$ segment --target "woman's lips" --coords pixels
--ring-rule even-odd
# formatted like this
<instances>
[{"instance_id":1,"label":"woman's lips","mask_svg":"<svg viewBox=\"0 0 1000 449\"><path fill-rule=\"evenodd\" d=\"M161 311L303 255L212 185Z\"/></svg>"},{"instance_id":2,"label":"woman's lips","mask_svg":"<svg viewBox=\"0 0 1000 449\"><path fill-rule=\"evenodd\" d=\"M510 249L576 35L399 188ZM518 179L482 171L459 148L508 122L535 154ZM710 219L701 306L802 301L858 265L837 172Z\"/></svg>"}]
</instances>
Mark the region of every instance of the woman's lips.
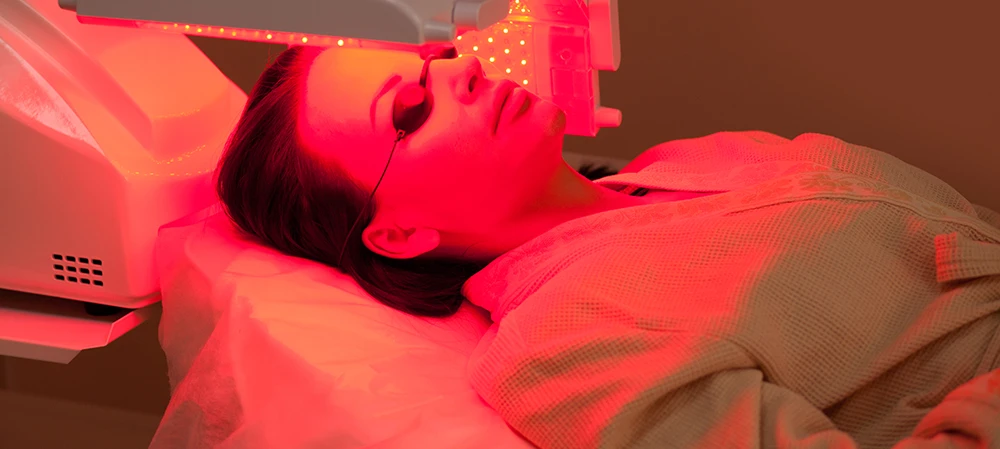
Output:
<instances>
[{"instance_id":1,"label":"woman's lips","mask_svg":"<svg viewBox=\"0 0 1000 449\"><path fill-rule=\"evenodd\" d=\"M531 93L524 89L516 86L511 89L509 94L502 104L497 123L497 131L501 124L515 121L530 110L532 103Z\"/></svg>"}]
</instances>

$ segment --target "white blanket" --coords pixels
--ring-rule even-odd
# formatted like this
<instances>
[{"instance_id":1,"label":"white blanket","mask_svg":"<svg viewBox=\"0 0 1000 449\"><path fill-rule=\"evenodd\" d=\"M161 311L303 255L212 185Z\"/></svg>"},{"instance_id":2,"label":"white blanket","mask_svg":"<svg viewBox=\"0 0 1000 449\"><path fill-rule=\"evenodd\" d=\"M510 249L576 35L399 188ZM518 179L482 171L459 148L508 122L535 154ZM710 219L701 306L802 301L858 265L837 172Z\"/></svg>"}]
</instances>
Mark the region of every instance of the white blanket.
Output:
<instances>
[{"instance_id":1,"label":"white blanket","mask_svg":"<svg viewBox=\"0 0 1000 449\"><path fill-rule=\"evenodd\" d=\"M943 182L886 154L820 135L806 135L791 141L763 133L727 133L659 146L636 160L626 173L601 181L608 186L628 185L658 189L719 192L700 198L613 211L569 222L501 257L465 285L468 298L491 312L494 323L469 363L473 387L519 432L541 448L890 447L1000 447L1000 298L1000 233L993 213L972 205Z\"/></svg>"},{"instance_id":2,"label":"white blanket","mask_svg":"<svg viewBox=\"0 0 1000 449\"><path fill-rule=\"evenodd\" d=\"M448 319L425 319L408 316L377 303L346 277L323 265L282 255L239 237L224 216L216 215L161 229L157 250L163 297L160 341L168 360L172 397L150 449L400 449L415 448L462 449L480 447L499 449L527 449L532 446L512 432L469 386L464 369L469 355L489 323L480 311L468 306Z\"/></svg>"}]
</instances>

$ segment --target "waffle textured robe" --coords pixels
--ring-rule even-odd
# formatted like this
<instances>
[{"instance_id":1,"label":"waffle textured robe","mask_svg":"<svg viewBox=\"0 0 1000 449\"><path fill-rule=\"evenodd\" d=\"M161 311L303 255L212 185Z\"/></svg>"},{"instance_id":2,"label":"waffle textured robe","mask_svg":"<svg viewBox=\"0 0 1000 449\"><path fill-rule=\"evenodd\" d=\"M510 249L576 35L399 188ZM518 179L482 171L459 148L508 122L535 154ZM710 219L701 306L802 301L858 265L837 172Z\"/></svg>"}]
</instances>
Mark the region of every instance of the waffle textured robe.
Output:
<instances>
[{"instance_id":1,"label":"waffle textured robe","mask_svg":"<svg viewBox=\"0 0 1000 449\"><path fill-rule=\"evenodd\" d=\"M822 135L805 135L789 140L765 133L726 133L661 145L644 153L621 174L599 181L606 186L713 192L709 196L606 212L568 222L506 254L468 281L464 290L471 301L491 312L494 323L468 365L473 387L512 427L541 448L889 448L1000 447L1000 222L996 213L971 204L944 182L887 154Z\"/></svg>"}]
</instances>

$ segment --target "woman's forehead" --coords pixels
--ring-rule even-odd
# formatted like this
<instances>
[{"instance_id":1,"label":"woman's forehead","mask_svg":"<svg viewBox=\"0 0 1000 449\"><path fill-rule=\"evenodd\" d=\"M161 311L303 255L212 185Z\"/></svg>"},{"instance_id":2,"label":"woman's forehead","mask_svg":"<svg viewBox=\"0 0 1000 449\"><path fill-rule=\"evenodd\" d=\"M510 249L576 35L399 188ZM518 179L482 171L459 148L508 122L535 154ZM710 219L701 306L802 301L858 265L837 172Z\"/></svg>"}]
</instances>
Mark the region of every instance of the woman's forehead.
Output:
<instances>
[{"instance_id":1,"label":"woman's forehead","mask_svg":"<svg viewBox=\"0 0 1000 449\"><path fill-rule=\"evenodd\" d=\"M373 78L384 78L394 71L410 72L422 62L416 53L389 50L332 48L323 51L316 59L310 69L310 78L321 83L330 82L336 82L341 79L355 81L367 81Z\"/></svg>"},{"instance_id":2,"label":"woman's forehead","mask_svg":"<svg viewBox=\"0 0 1000 449\"><path fill-rule=\"evenodd\" d=\"M389 78L398 74L405 78L419 76L420 58L413 53L383 50L349 49L334 48L326 50L319 55L308 70L304 93L306 102L312 106L316 112L339 112L339 115L353 117L358 116L367 117L367 111L376 94Z\"/></svg>"},{"instance_id":3,"label":"woman's forehead","mask_svg":"<svg viewBox=\"0 0 1000 449\"><path fill-rule=\"evenodd\" d=\"M370 128L369 113L372 103L380 89L393 74L401 74L408 79L414 63L419 66L419 57L410 53L373 50L335 48L326 50L318 56L306 72L307 79L304 85L302 101L305 125L311 128L334 128L345 131L364 122Z\"/></svg>"},{"instance_id":4,"label":"woman's forehead","mask_svg":"<svg viewBox=\"0 0 1000 449\"><path fill-rule=\"evenodd\" d=\"M381 50L332 48L322 52L307 70L300 104L299 135L306 147L313 150L335 147L367 147L371 139L384 133L374 128L370 118L373 101L388 79L398 74L407 79L418 76L421 61L418 55L406 52ZM337 154L339 160L348 155Z\"/></svg>"}]
</instances>

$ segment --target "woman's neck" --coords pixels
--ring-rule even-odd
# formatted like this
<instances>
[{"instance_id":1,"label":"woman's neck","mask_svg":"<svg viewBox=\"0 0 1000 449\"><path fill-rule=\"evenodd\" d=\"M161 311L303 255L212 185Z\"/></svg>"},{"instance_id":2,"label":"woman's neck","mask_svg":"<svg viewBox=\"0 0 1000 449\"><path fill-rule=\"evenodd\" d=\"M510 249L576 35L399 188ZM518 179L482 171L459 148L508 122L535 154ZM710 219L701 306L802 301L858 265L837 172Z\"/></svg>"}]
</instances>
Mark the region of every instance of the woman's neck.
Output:
<instances>
[{"instance_id":1,"label":"woman's neck","mask_svg":"<svg viewBox=\"0 0 1000 449\"><path fill-rule=\"evenodd\" d=\"M598 213L621 208L643 205L650 203L643 198L630 196L601 186L587 179L567 165L563 165L562 169L557 172L549 186L525 212L523 216L528 222L555 223L550 228L567 221Z\"/></svg>"},{"instance_id":2,"label":"woman's neck","mask_svg":"<svg viewBox=\"0 0 1000 449\"><path fill-rule=\"evenodd\" d=\"M648 204L652 201L639 197L634 197L602 187L585 178L570 167L564 164L562 169L558 170L548 188L541 191L534 201L529 204L521 213L488 236L470 236L466 242L459 242L460 252L457 247L448 252L448 256L484 260L491 260L568 221L599 213L622 208Z\"/></svg>"}]
</instances>

